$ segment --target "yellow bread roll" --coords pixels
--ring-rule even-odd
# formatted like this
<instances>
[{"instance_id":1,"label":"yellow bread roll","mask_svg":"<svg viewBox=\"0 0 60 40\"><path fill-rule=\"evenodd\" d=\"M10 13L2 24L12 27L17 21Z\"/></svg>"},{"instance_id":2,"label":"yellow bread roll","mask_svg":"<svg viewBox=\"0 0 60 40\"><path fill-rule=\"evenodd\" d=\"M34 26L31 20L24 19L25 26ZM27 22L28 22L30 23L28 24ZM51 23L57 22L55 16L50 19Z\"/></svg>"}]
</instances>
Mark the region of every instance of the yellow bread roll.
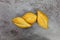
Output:
<instances>
[{"instance_id":1,"label":"yellow bread roll","mask_svg":"<svg viewBox=\"0 0 60 40\"><path fill-rule=\"evenodd\" d=\"M17 18L13 18L12 21L17 27L22 28L27 28L31 27L31 25L27 23L24 19L20 17L15 17Z\"/></svg>"},{"instance_id":2,"label":"yellow bread roll","mask_svg":"<svg viewBox=\"0 0 60 40\"><path fill-rule=\"evenodd\" d=\"M38 10L37 11L37 22L41 28L48 29L48 18L42 11Z\"/></svg>"},{"instance_id":3,"label":"yellow bread roll","mask_svg":"<svg viewBox=\"0 0 60 40\"><path fill-rule=\"evenodd\" d=\"M22 17L24 20L25 18L25 22L26 21L30 24L32 24L36 22L36 20L37 16L32 12L26 12Z\"/></svg>"}]
</instances>

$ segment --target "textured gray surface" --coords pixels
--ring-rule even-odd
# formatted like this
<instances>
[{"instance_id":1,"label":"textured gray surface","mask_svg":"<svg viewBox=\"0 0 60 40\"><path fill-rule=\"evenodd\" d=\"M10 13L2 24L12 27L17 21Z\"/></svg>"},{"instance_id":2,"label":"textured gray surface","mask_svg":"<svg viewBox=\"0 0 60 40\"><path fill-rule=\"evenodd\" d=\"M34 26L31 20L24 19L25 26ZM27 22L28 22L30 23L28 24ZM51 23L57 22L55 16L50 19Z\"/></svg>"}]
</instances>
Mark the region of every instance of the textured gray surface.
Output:
<instances>
[{"instance_id":1,"label":"textured gray surface","mask_svg":"<svg viewBox=\"0 0 60 40\"><path fill-rule=\"evenodd\" d=\"M0 0L0 40L60 40L60 0ZM17 16L21 16L25 13L23 12L31 11L35 12L35 9L40 9L42 11L48 16L49 20L49 26L48 24L49 28L48 30L45 30L39 27L38 24L35 23L32 27L32 28L27 29L23 29L17 28L13 23L12 25L11 19Z\"/></svg>"}]
</instances>

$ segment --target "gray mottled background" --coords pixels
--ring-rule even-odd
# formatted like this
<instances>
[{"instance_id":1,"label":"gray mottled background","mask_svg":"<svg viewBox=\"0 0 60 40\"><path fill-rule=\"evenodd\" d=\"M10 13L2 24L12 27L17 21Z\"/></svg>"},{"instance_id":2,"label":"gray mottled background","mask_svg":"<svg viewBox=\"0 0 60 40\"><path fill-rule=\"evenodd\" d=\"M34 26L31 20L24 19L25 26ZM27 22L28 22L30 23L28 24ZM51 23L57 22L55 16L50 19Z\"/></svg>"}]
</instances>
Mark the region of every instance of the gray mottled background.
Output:
<instances>
[{"instance_id":1,"label":"gray mottled background","mask_svg":"<svg viewBox=\"0 0 60 40\"><path fill-rule=\"evenodd\" d=\"M60 0L0 0L0 40L60 40ZM33 24L31 28L27 29L21 29L17 27L13 24L12 25L11 19L17 16L21 16L25 13L23 12L31 11L35 13L36 11L34 10L39 9L42 11L47 15L49 20L49 25L48 23L49 29L47 30L45 30L39 27L37 23Z\"/></svg>"}]
</instances>

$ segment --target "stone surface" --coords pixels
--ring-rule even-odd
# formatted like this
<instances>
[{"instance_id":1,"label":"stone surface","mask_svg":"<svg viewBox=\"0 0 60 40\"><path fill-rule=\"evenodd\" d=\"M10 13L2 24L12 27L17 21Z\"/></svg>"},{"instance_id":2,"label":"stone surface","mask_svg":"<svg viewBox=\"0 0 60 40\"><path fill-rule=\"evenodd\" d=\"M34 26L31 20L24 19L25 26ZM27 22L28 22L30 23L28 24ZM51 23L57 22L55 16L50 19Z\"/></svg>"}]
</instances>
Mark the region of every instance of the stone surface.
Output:
<instances>
[{"instance_id":1,"label":"stone surface","mask_svg":"<svg viewBox=\"0 0 60 40\"><path fill-rule=\"evenodd\" d=\"M60 40L60 0L0 0L0 40ZM42 11L48 16L49 20L49 29L47 30L45 30L39 27L38 24L34 23L36 24L32 25L32 28L27 29L23 29L17 28L13 23L12 25L11 19L17 16L21 16L25 13L23 12L31 11L35 13L36 11L34 10L39 9Z\"/></svg>"}]
</instances>

